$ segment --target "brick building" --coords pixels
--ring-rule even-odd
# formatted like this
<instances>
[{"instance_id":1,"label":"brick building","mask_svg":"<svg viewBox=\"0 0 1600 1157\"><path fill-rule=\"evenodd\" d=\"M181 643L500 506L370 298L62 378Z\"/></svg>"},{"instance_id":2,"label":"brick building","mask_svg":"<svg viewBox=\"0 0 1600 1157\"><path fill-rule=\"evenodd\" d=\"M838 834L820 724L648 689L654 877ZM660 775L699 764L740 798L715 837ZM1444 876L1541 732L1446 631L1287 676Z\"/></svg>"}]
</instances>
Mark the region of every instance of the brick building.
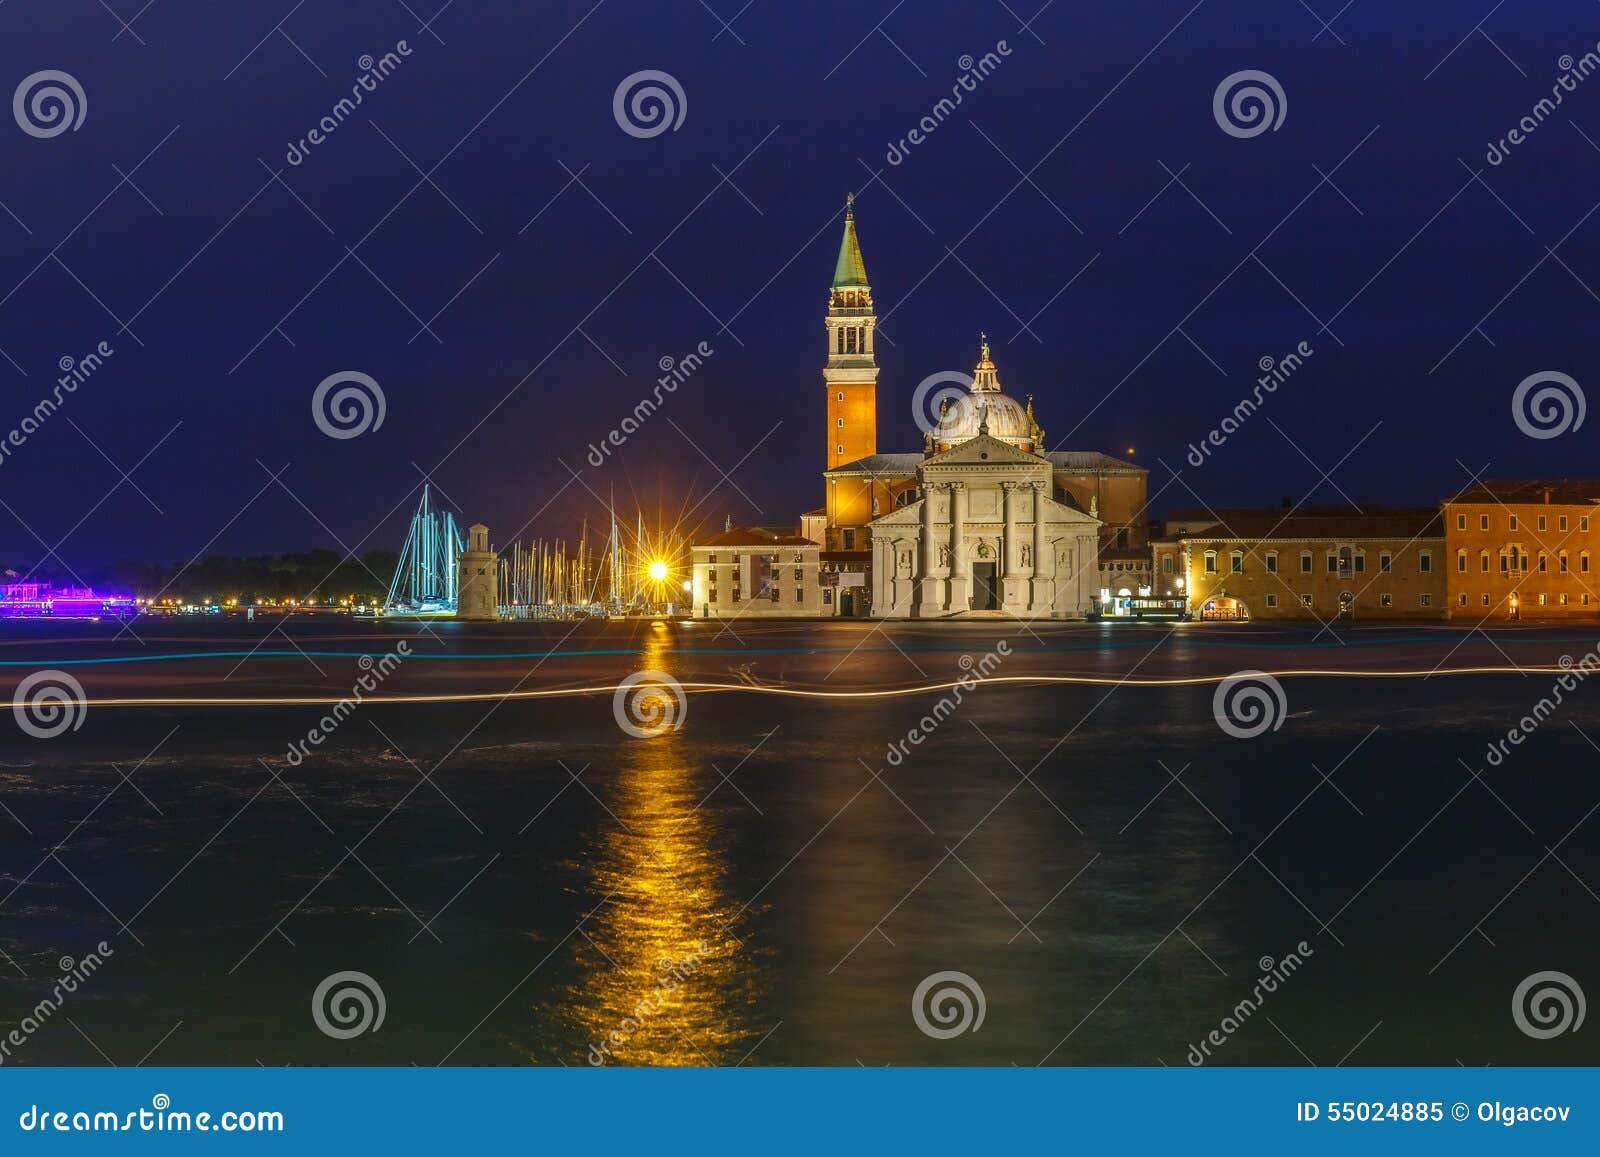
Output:
<instances>
[{"instance_id":1,"label":"brick building","mask_svg":"<svg viewBox=\"0 0 1600 1157\"><path fill-rule=\"evenodd\" d=\"M1594 571L1600 552L1600 481L1563 479L1522 481L1486 481L1468 488L1443 503L1448 577L1448 611L1451 618L1476 622L1485 620L1591 618L1600 615L1600 575Z\"/></svg>"},{"instance_id":2,"label":"brick building","mask_svg":"<svg viewBox=\"0 0 1600 1157\"><path fill-rule=\"evenodd\" d=\"M1293 510L1271 508L1179 513L1168 519L1166 533L1152 546L1157 585L1164 589L1170 577L1161 569L1169 565L1178 572L1172 585L1187 595L1188 614L1198 620L1321 620L1356 618L1364 620L1438 619L1446 616L1446 541L1438 509L1310 507Z\"/></svg>"}]
</instances>

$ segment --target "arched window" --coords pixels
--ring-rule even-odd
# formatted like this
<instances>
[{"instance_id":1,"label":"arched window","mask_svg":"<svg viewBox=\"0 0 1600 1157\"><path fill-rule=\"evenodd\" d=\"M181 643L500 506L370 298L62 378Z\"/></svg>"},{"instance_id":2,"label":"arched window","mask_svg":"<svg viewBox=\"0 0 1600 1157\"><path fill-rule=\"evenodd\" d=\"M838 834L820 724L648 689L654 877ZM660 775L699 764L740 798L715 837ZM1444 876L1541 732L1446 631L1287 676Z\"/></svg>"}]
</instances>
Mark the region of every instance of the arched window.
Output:
<instances>
[{"instance_id":1,"label":"arched window","mask_svg":"<svg viewBox=\"0 0 1600 1157\"><path fill-rule=\"evenodd\" d=\"M1466 573L1467 569L1467 554L1465 549L1458 549L1457 556L1457 567L1458 573Z\"/></svg>"},{"instance_id":2,"label":"arched window","mask_svg":"<svg viewBox=\"0 0 1600 1157\"><path fill-rule=\"evenodd\" d=\"M1232 573L1242 573L1243 569L1243 553L1239 550L1233 550L1230 555L1230 568Z\"/></svg>"}]
</instances>

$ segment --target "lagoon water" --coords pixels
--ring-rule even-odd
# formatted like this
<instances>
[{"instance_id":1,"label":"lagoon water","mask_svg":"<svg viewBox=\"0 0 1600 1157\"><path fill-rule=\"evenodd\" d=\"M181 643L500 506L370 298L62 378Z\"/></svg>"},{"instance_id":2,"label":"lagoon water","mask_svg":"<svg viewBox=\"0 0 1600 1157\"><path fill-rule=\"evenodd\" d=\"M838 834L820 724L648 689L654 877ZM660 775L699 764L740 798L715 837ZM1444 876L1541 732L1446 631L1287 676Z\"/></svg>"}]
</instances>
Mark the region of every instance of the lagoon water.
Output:
<instances>
[{"instance_id":1,"label":"lagoon water","mask_svg":"<svg viewBox=\"0 0 1600 1157\"><path fill-rule=\"evenodd\" d=\"M1538 1040L1517 1029L1511 998L1525 976L1556 969L1600 994L1600 687L1582 686L1496 767L1484 755L1552 686L1550 673L1367 679L1286 676L1282 725L1250 740L1230 737L1213 718L1213 685L982 685L939 713L940 690L889 698L804 698L737 690L689 696L679 730L637 740L617 727L610 696L361 705L296 767L285 753L324 713L318 706L187 706L191 695L296 696L349 687L354 654L384 648L392 627L293 623L291 644L259 624L171 625L112 642L112 630L33 629L4 639L6 689L30 670L62 663L94 697L169 698L161 707L90 706L77 730L43 741L8 727L0 754L0 1036L28 1020L62 968L106 942L105 964L4 1059L6 1064L830 1064L1189 1064L1205 1040L1210 1064L1574 1064L1600 1061L1593 1029ZM1312 632L1065 628L874 631L864 624L737 626L738 639L677 627L619 624L424 635L395 690L444 694L478 690L493 666L500 687L597 686L643 668L733 684L867 690L950 680L1002 637L1014 643L1004 671L1196 674L1294 666L1432 667L1462 640L1454 632L1394 631L1312 639ZM319 982L344 970L367 974L383 993L382 1025L346 1039L320 1031L312 1008ZM955 971L978 1026L944 1037L927 1001L913 1012L919 983ZM1518 654L1583 653L1582 632L1529 631L1497 643ZM182 654L192 657L109 666L73 660ZM1479 640L1449 661L1504 661ZM1264 995L1257 983L1294 954L1294 967Z\"/></svg>"}]
</instances>

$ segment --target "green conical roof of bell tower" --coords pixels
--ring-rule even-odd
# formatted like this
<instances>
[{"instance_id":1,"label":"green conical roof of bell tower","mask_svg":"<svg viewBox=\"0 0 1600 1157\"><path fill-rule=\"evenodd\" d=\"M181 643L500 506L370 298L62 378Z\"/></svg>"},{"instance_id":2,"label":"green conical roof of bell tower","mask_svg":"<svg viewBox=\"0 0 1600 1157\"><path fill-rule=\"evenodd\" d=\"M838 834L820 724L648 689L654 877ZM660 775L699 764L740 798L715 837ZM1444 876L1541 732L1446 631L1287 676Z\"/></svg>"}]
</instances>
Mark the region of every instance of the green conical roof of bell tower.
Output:
<instances>
[{"instance_id":1,"label":"green conical roof of bell tower","mask_svg":"<svg viewBox=\"0 0 1600 1157\"><path fill-rule=\"evenodd\" d=\"M848 194L847 200L844 231L832 284L832 288L869 286L853 217L853 194Z\"/></svg>"}]
</instances>

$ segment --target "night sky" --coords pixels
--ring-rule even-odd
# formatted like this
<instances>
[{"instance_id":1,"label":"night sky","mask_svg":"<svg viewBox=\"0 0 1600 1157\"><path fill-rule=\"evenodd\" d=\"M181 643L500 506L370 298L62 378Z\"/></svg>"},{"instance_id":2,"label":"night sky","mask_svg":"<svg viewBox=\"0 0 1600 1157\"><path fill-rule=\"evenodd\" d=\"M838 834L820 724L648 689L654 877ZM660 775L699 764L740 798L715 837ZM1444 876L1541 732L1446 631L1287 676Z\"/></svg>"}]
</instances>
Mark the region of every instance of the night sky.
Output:
<instances>
[{"instance_id":1,"label":"night sky","mask_svg":"<svg viewBox=\"0 0 1600 1157\"><path fill-rule=\"evenodd\" d=\"M570 536L613 490L628 517L791 524L821 501L823 312L849 189L880 313L879 450L920 449L909 396L928 373L971 369L985 329L1008 394L1032 394L1052 448L1124 452L1149 468L1153 510L1303 500L1432 504L1487 467L1489 476L1600 475L1593 420L1557 439L1528 438L1511 419L1512 390L1538 370L1596 381L1600 275L1600 74L1576 87L1498 166L1484 157L1600 38L1595 0L1396 4L1337 0L1183 0L1114 5L854 0L498 3L428 0L152 0L11 0L0 5L3 94L40 69L70 73L87 98L80 128L42 139L0 116L0 439L52 390L59 361L110 343L106 364L0 464L0 563L86 571L117 559L184 560L202 552L397 547L425 470L465 521L486 521L495 539ZM383 426L346 441L319 432L310 408L317 383L344 369L370 374L387 398ZM1287 97L1282 126L1245 139L1221 131L1212 98L1223 77L1248 68L1271 73ZM687 98L681 127L643 140L621 131L612 109L618 83L646 68L674 76ZM1254 384L1257 363L1306 341L1315 355L1200 469L1183 459ZM585 456L653 387L658 363L704 343L714 355L602 468ZM956 83L962 60L1004 42L1011 54L899 165L885 155ZM362 55L380 56L404 39L411 54L297 166L285 155L358 81Z\"/></svg>"}]
</instances>

